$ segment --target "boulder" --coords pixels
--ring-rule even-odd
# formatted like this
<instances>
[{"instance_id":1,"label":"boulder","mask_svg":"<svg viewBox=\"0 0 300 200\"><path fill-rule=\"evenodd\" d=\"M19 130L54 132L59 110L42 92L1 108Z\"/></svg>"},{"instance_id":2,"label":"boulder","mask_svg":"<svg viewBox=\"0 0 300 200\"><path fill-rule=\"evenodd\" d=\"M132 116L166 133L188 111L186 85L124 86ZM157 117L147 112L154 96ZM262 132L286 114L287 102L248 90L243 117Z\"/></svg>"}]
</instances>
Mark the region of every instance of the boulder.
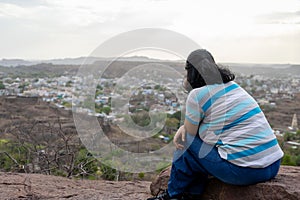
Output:
<instances>
[{"instance_id":1,"label":"boulder","mask_svg":"<svg viewBox=\"0 0 300 200\"><path fill-rule=\"evenodd\" d=\"M15 173L6 173L0 172L0 200L142 200L146 199L150 196L149 191L150 182L144 181L117 181L95 180L88 180L70 179L68 178L50 175L37 174Z\"/></svg>"},{"instance_id":2,"label":"boulder","mask_svg":"<svg viewBox=\"0 0 300 200\"><path fill-rule=\"evenodd\" d=\"M236 186L227 184L222 182L215 178L211 177L204 193L202 197L203 200L242 200L281 200L285 199L290 200L296 200L300 199L300 167L285 166L281 166L280 170L277 176L273 179L269 181L248 186ZM151 194L154 195L166 189L171 167L169 167L161 172L151 184L150 186Z\"/></svg>"}]
</instances>

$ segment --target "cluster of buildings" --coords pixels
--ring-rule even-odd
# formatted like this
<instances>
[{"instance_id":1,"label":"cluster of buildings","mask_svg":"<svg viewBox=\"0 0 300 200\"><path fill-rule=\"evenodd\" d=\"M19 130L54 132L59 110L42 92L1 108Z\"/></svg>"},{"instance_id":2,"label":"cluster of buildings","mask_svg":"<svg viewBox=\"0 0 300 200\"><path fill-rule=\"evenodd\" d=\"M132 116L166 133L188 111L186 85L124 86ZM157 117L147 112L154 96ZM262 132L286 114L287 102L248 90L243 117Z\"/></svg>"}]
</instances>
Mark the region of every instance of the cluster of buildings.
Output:
<instances>
[{"instance_id":1,"label":"cluster of buildings","mask_svg":"<svg viewBox=\"0 0 300 200\"><path fill-rule=\"evenodd\" d=\"M260 105L265 107L276 109L276 102L293 102L296 95L300 93L300 75L296 74L283 78L270 77L258 75L253 75L243 76L236 81L255 98ZM277 136L282 137L284 133L288 132L296 135L298 130L299 132L299 128L297 120L297 113L292 114L292 120L288 122L292 124L284 130L275 129L274 132ZM286 144L291 147L295 149L300 148L300 141L287 141ZM294 111L297 112L297 110Z\"/></svg>"},{"instance_id":2,"label":"cluster of buildings","mask_svg":"<svg viewBox=\"0 0 300 200\"><path fill-rule=\"evenodd\" d=\"M281 79L273 77L268 77L260 75L244 75L239 77L236 81L256 99L260 105L265 105L273 107L277 106L276 105L275 101L282 100L293 100L295 93L299 93L300 83L300 75L297 75Z\"/></svg>"},{"instance_id":3,"label":"cluster of buildings","mask_svg":"<svg viewBox=\"0 0 300 200\"><path fill-rule=\"evenodd\" d=\"M5 87L4 89L0 90L0 96L13 96L36 97L41 97L44 101L49 102L57 103L68 102L72 102L72 77L60 76L62 77L50 78L19 78L13 79L9 77L3 78L2 81Z\"/></svg>"},{"instance_id":4,"label":"cluster of buildings","mask_svg":"<svg viewBox=\"0 0 300 200\"><path fill-rule=\"evenodd\" d=\"M82 81L81 77L71 76L60 76L62 77L44 78L14 78L6 77L1 79L6 89L0 89L0 95L3 96L13 95L24 96L38 96L44 98L45 101L52 102L60 102L65 101L71 103L73 92L81 92L85 90L84 86L75 84ZM274 78L257 75L246 75L237 77L236 81L254 97L261 104L268 104L273 107L276 100L288 99L292 99L295 93L299 93L300 83L300 77L295 76L283 79ZM137 92L141 92L145 96L154 95L157 100L160 101L166 100L165 104L177 104L171 107L175 107L179 102L174 98L165 99L165 92L161 91L161 88L152 83L145 87L144 85L132 94L137 96ZM111 94L111 90L106 90L109 88L117 81L104 79L99 84L103 90L101 95L96 96L96 103L107 103L108 98ZM164 87L169 89L169 91L178 91L178 85L165 85ZM124 88L128 90L132 88ZM77 87L74 88L74 83ZM177 82L181 80L174 80Z\"/></svg>"},{"instance_id":5,"label":"cluster of buildings","mask_svg":"<svg viewBox=\"0 0 300 200\"><path fill-rule=\"evenodd\" d=\"M184 105L186 95L180 86L182 81L181 79L172 80L165 84L164 82L154 83L156 82L148 83L143 79L132 77L132 83L125 84L119 83L117 78L113 79L102 79L97 81L94 88L81 83L90 80L94 80L93 75L84 78L76 76L66 76L42 78L19 78L3 77L1 81L4 87L0 88L0 96L6 96L13 95L17 96L40 97L43 101L55 104L56 106L67 109L71 109L72 105L76 107L78 112L85 112L91 115L104 117L108 117L107 113L99 112L100 108L96 112L89 106L85 106L86 96L92 89L95 94L92 105L98 108L107 106L111 106L111 100L117 99L120 103L123 99L125 103L121 103L121 107L125 109L119 109L111 108L110 120L113 120L122 113L129 114L135 113L144 110L154 112L165 112L172 114L181 110L181 105ZM300 84L300 76L296 75L282 79L275 78L258 75L241 75L235 80L256 99L260 105L266 105L272 107L276 107L276 100L293 99L294 95L299 92Z\"/></svg>"},{"instance_id":6,"label":"cluster of buildings","mask_svg":"<svg viewBox=\"0 0 300 200\"><path fill-rule=\"evenodd\" d=\"M106 113L95 112L92 108L95 104L95 108L109 106L111 106L111 99L123 99L127 100L127 114L138 112L142 110L160 112L163 110L171 114L180 111L180 104L184 103L182 99L181 102L171 91L179 90L173 85L166 85L164 86L152 84L144 85L146 84L141 82L142 86L134 89L132 84L130 87L124 87L120 90L116 91L114 87L116 84L116 79L102 79L96 83L94 89L95 97L93 101L94 105L86 105L87 97L90 93L91 89L87 84L81 84L88 80L94 79L92 76L83 78L76 76L59 76L61 77L45 78L15 78L15 79L8 77L2 79L2 82L5 87L0 90L0 96L13 96L34 97L38 97L47 102L52 103L61 108L69 109L73 106L75 107L77 112L80 112L101 117L109 118L110 120L114 120L116 115L122 114L112 108L112 111L109 117ZM134 84L139 86L139 83Z\"/></svg>"}]
</instances>

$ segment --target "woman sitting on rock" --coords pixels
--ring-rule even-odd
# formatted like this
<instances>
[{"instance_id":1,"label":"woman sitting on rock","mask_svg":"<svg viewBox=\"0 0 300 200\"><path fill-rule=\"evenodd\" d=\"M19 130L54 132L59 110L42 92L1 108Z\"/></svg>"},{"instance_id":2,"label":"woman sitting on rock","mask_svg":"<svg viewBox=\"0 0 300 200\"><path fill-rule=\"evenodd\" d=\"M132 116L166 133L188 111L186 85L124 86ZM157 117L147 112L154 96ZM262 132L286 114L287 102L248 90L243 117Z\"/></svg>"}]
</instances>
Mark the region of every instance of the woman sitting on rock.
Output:
<instances>
[{"instance_id":1,"label":"woman sitting on rock","mask_svg":"<svg viewBox=\"0 0 300 200\"><path fill-rule=\"evenodd\" d=\"M185 87L189 92L186 104L186 111L184 124L178 130L173 141L177 149L174 154L171 172L167 190L163 193L153 198L147 200L175 200L200 199L208 180L208 176L213 176L226 183L236 185L249 185L254 184L272 179L277 175L283 153L271 128L262 111L257 103L246 91L233 81L235 77L229 70L218 66L215 62L213 56L207 51L202 48L191 53L188 57L186 63L187 77L185 81Z\"/></svg>"}]
</instances>

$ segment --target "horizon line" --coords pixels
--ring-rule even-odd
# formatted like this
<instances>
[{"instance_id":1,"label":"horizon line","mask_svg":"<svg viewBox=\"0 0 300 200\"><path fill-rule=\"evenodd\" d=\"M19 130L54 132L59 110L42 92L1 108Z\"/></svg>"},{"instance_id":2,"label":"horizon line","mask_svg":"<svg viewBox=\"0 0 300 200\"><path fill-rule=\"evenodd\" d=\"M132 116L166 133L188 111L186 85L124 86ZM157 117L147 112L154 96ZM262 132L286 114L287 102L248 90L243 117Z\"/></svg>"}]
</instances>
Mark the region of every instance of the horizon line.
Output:
<instances>
[{"instance_id":1,"label":"horizon line","mask_svg":"<svg viewBox=\"0 0 300 200\"><path fill-rule=\"evenodd\" d=\"M113 59L114 57L106 57L86 56L78 56L76 57L66 57L39 59L15 58L1 58L0 62L5 60L10 61L17 60L21 61L34 62L38 62L43 63L46 61L56 60L81 59L85 59L89 57L92 58L105 60L108 59ZM216 63L223 64L242 64L251 65L255 64L262 65L300 65L300 61L299 63L285 62L276 62L278 63L272 62L262 62L244 61L222 61ZM145 56L133 55L135 56L130 56L116 57L118 59L122 58L120 59L140 58L149 59L150 61L152 60L168 62L185 62L185 60L175 59L162 59L153 57Z\"/></svg>"}]
</instances>

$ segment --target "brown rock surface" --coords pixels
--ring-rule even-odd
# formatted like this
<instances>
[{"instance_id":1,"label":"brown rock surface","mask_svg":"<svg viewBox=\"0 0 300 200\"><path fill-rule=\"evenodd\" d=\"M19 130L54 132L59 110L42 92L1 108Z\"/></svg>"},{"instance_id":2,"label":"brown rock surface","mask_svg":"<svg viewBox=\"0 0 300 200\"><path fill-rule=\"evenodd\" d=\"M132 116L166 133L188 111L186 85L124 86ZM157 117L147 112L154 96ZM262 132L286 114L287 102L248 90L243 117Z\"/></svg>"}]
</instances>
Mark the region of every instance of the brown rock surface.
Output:
<instances>
[{"instance_id":1,"label":"brown rock surface","mask_svg":"<svg viewBox=\"0 0 300 200\"><path fill-rule=\"evenodd\" d=\"M235 186L224 183L214 178L211 179L205 191L203 196L203 200L255 200L294 200L300 200L300 167L281 166L279 173L276 178L270 181L249 186ZM167 189L167 183L169 176L170 168L168 168L159 174L160 175L151 183L150 188L151 192L154 196L156 194L161 190Z\"/></svg>"},{"instance_id":2,"label":"brown rock surface","mask_svg":"<svg viewBox=\"0 0 300 200\"><path fill-rule=\"evenodd\" d=\"M64 178L65 177L50 176L38 174L5 173L0 173L0 200L39 200L50 199L86 200L135 200L142 200L151 196L149 189L150 182L140 181L105 181L99 180L95 181L87 180L75 180Z\"/></svg>"}]
</instances>

